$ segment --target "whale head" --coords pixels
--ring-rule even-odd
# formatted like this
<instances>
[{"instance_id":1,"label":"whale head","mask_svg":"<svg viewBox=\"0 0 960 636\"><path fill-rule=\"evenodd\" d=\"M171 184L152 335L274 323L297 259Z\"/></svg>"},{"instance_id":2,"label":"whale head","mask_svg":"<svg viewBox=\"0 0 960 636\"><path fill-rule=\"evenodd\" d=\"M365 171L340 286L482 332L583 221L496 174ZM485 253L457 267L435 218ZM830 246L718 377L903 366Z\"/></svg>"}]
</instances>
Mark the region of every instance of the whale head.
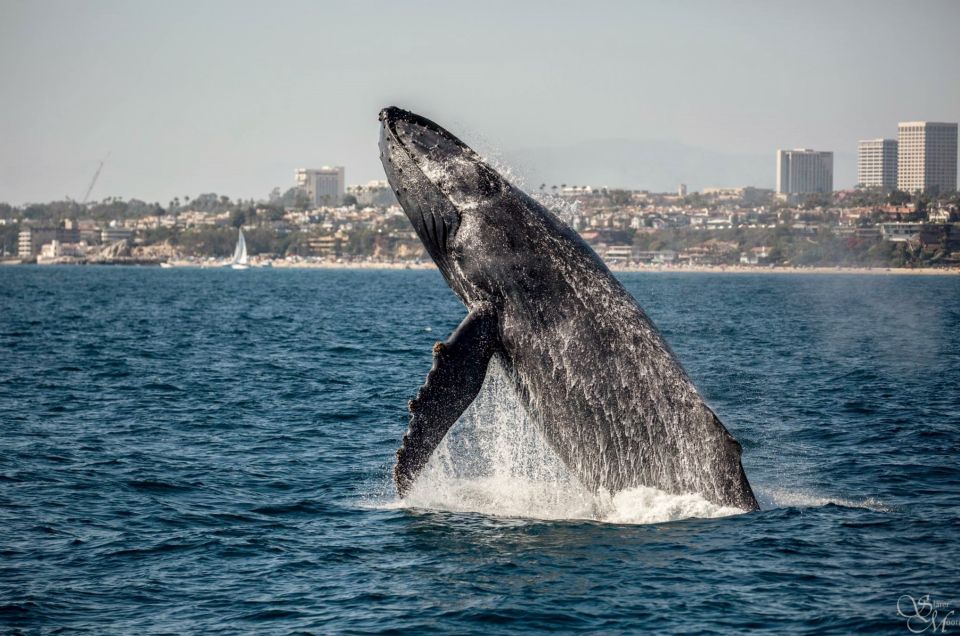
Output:
<instances>
[{"instance_id":1,"label":"whale head","mask_svg":"<svg viewBox=\"0 0 960 636\"><path fill-rule=\"evenodd\" d=\"M505 209L505 202L517 191L472 149L454 135L430 120L400 108L389 107L381 110L380 154L385 173L392 189L427 251L453 290L466 302L488 298L490 290L483 284L481 261L491 255L488 245L482 252L478 250L469 228L492 223L502 225L495 217Z\"/></svg>"}]
</instances>

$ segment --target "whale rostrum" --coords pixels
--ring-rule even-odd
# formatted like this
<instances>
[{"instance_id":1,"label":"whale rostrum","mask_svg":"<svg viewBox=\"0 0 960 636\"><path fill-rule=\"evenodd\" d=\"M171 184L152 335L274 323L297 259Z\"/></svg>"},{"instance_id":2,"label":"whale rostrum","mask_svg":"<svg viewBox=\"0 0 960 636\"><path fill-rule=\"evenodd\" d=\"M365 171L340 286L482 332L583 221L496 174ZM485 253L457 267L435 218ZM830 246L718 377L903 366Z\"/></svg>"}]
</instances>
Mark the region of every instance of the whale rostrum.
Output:
<instances>
[{"instance_id":1,"label":"whale rostrum","mask_svg":"<svg viewBox=\"0 0 960 636\"><path fill-rule=\"evenodd\" d=\"M462 141L430 120L392 106L381 111L380 153L386 176L409 220L447 283L466 306L469 314L446 342L435 345L433 364L424 384L409 405L410 423L397 454L394 478L399 495L404 496L450 427L478 395L492 357L496 356L526 410L550 446L585 487L615 492L638 486L654 487L673 494L696 493L716 504L750 510L759 508L740 461L741 447L706 403L649 317L581 237L544 206L508 182Z\"/></svg>"}]
</instances>

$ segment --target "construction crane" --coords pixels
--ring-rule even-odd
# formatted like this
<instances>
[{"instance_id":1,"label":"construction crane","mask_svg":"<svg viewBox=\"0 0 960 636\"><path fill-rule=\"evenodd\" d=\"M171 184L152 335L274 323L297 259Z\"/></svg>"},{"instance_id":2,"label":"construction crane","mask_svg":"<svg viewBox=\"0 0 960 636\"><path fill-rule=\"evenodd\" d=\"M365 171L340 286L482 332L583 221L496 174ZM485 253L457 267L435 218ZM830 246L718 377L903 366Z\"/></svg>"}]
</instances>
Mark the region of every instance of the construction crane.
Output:
<instances>
[{"instance_id":1,"label":"construction crane","mask_svg":"<svg viewBox=\"0 0 960 636\"><path fill-rule=\"evenodd\" d=\"M109 152L105 158L100 161L97 169L94 174L83 198L80 205L85 205L92 191L101 172L107 158L109 158Z\"/></svg>"}]
</instances>

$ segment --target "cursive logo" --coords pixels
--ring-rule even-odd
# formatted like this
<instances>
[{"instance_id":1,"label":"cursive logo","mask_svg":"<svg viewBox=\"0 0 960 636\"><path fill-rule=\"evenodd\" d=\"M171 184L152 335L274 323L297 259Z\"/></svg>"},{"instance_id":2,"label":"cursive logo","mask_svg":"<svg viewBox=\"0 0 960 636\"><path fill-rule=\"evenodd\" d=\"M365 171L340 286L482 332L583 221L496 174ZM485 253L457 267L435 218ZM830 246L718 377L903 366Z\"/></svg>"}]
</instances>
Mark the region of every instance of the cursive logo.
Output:
<instances>
[{"instance_id":1,"label":"cursive logo","mask_svg":"<svg viewBox=\"0 0 960 636\"><path fill-rule=\"evenodd\" d=\"M951 602L932 600L929 594L917 598L905 593L897 601L897 614L906 619L907 628L911 633L918 634L928 631L932 633L946 633L948 626L957 626L960 622L956 619L951 619L955 612L951 607Z\"/></svg>"}]
</instances>

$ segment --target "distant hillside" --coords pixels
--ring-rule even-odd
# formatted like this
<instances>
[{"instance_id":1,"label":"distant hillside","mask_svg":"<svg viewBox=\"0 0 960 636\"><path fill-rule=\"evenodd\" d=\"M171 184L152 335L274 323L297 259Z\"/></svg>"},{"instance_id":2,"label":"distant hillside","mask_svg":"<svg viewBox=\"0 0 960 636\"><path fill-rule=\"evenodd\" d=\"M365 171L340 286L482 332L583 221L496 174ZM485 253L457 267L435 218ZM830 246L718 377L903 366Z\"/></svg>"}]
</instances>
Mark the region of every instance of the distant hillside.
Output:
<instances>
[{"instance_id":1,"label":"distant hillside","mask_svg":"<svg viewBox=\"0 0 960 636\"><path fill-rule=\"evenodd\" d=\"M743 154L718 152L673 141L657 140L640 141L624 140L598 140L551 148L531 148L505 154L504 159L526 181L526 189L535 190L540 183L602 186L659 191L675 191L679 183L686 183L691 192L706 187L730 187L748 185L773 189L775 182L775 149L766 154ZM846 169L849 155L835 155L835 188L847 187L851 170Z\"/></svg>"}]
</instances>

